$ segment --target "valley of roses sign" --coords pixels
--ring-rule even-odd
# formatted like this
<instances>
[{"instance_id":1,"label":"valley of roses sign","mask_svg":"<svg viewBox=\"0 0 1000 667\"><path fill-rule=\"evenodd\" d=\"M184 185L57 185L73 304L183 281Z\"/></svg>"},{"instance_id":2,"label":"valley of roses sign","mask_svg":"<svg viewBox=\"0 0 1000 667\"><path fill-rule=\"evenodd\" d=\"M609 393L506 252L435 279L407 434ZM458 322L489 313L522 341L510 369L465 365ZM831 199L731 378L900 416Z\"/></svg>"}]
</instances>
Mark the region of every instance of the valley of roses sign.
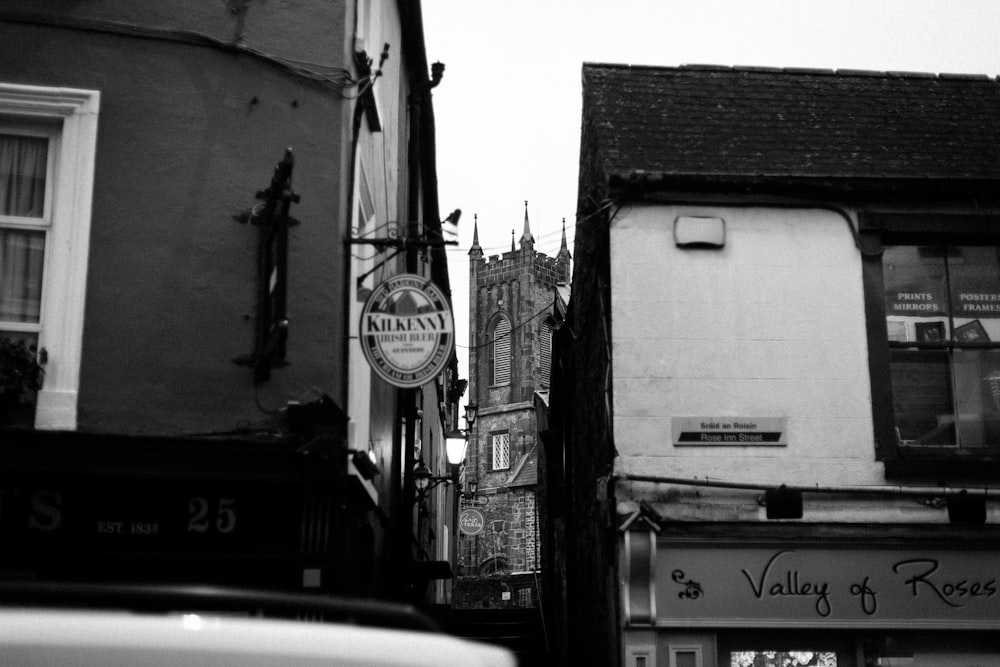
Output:
<instances>
[{"instance_id":1,"label":"valley of roses sign","mask_svg":"<svg viewBox=\"0 0 1000 667\"><path fill-rule=\"evenodd\" d=\"M878 626L883 627L923 627L1000 628L1000 559L995 551L926 549L820 548L747 548L668 546L661 543L657 550L655 583L657 622L675 625L716 625L834 627Z\"/></svg>"},{"instance_id":2,"label":"valley of roses sign","mask_svg":"<svg viewBox=\"0 0 1000 667\"><path fill-rule=\"evenodd\" d=\"M388 279L376 287L364 305L359 324L359 337L364 355L375 372L392 385L403 388L420 387L442 372L450 360L454 346L454 324L450 305L441 291L426 278L413 274L400 274Z\"/></svg>"}]
</instances>

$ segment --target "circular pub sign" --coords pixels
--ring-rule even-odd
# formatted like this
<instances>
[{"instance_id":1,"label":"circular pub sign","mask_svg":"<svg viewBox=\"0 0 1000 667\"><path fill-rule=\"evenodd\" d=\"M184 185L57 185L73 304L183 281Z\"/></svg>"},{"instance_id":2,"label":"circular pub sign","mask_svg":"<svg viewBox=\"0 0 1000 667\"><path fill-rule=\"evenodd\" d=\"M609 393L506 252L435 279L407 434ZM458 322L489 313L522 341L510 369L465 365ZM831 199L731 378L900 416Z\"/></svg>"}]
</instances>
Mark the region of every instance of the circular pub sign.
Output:
<instances>
[{"instance_id":1,"label":"circular pub sign","mask_svg":"<svg viewBox=\"0 0 1000 667\"><path fill-rule=\"evenodd\" d=\"M359 326L359 337L365 357L377 374L392 385L404 388L413 388L421 386L442 372L450 360L454 344L454 324L450 305L441 291L427 279L415 274L400 274L388 279L376 287L364 305Z\"/></svg>"},{"instance_id":2,"label":"circular pub sign","mask_svg":"<svg viewBox=\"0 0 1000 667\"><path fill-rule=\"evenodd\" d=\"M477 535L483 531L485 523L485 519L482 513L474 509L466 509L461 512L459 518L459 528L462 533L471 536Z\"/></svg>"}]
</instances>

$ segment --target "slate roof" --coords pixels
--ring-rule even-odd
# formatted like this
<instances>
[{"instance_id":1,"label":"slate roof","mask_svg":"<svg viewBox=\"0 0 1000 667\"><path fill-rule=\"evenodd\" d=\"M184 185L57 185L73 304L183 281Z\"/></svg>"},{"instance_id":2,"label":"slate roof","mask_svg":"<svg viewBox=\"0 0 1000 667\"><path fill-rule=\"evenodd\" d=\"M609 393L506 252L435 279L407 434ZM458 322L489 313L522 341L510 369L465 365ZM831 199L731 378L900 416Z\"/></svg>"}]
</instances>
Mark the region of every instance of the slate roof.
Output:
<instances>
[{"instance_id":1,"label":"slate roof","mask_svg":"<svg viewBox=\"0 0 1000 667\"><path fill-rule=\"evenodd\" d=\"M537 470L538 466L537 453L537 445L523 456L507 482L508 487L532 486L537 484L538 479Z\"/></svg>"},{"instance_id":2,"label":"slate roof","mask_svg":"<svg viewBox=\"0 0 1000 667\"><path fill-rule=\"evenodd\" d=\"M598 64L583 65L584 137L605 175L695 175L753 177L882 179L1000 179L1000 81L984 76L693 66L675 68Z\"/></svg>"}]
</instances>

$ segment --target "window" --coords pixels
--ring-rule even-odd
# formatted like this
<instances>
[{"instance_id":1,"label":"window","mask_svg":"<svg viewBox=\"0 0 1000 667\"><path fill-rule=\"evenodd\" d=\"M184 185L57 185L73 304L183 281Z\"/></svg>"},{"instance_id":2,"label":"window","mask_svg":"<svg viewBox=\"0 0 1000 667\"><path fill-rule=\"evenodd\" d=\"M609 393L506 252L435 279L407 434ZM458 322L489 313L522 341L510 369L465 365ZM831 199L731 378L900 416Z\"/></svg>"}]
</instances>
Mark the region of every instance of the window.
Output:
<instances>
[{"instance_id":1,"label":"window","mask_svg":"<svg viewBox=\"0 0 1000 667\"><path fill-rule=\"evenodd\" d=\"M53 130L44 126L0 124L0 336L13 339L20 339L31 345L37 345L41 319L42 285L46 240L51 223L51 167L55 142Z\"/></svg>"},{"instance_id":2,"label":"window","mask_svg":"<svg viewBox=\"0 0 1000 667\"><path fill-rule=\"evenodd\" d=\"M552 329L548 322L543 322L540 327L539 336L539 351L540 357L539 361L540 371L540 385L547 388L550 384L551 349Z\"/></svg>"},{"instance_id":3,"label":"window","mask_svg":"<svg viewBox=\"0 0 1000 667\"><path fill-rule=\"evenodd\" d=\"M996 467L978 465L987 460L1000 461L1000 251L996 237L983 234L982 218L948 216L941 220L917 219L922 232L907 233L908 221L895 216L869 216L868 223L878 226L876 251L866 257L866 292L875 425L880 458L886 461L887 471L930 472L948 475L949 467L965 465L968 470L996 472ZM946 468L927 464L934 461L945 463Z\"/></svg>"},{"instance_id":4,"label":"window","mask_svg":"<svg viewBox=\"0 0 1000 667\"><path fill-rule=\"evenodd\" d=\"M503 470L510 468L510 438L508 432L492 434L492 470Z\"/></svg>"},{"instance_id":5,"label":"window","mask_svg":"<svg viewBox=\"0 0 1000 667\"><path fill-rule=\"evenodd\" d=\"M760 629L756 632L746 631L720 633L717 638L718 662L719 667L843 667L857 664L854 659L856 652L853 639L832 633L803 630L788 632Z\"/></svg>"},{"instance_id":6,"label":"window","mask_svg":"<svg viewBox=\"0 0 1000 667\"><path fill-rule=\"evenodd\" d=\"M505 318L501 318L494 327L493 336L493 385L502 385L510 383L511 361L511 329L510 322Z\"/></svg>"},{"instance_id":7,"label":"window","mask_svg":"<svg viewBox=\"0 0 1000 667\"><path fill-rule=\"evenodd\" d=\"M625 647L626 658L625 663L626 667L656 667L656 649L654 645L650 644L640 644L638 645L630 644ZM671 664L670 667L687 667L683 664L679 665ZM693 665L690 667L702 667L699 665Z\"/></svg>"},{"instance_id":8,"label":"window","mask_svg":"<svg viewBox=\"0 0 1000 667\"><path fill-rule=\"evenodd\" d=\"M37 400L36 427L75 430L94 171L99 93L94 91L0 84L0 295L0 335L20 338L47 350L48 361L44 383Z\"/></svg>"},{"instance_id":9,"label":"window","mask_svg":"<svg viewBox=\"0 0 1000 667\"><path fill-rule=\"evenodd\" d=\"M890 367L896 435L899 444L911 446L937 446L969 448L1000 447L1000 253L996 247L956 246L892 246L886 246L883 259L887 324L890 352Z\"/></svg>"},{"instance_id":10,"label":"window","mask_svg":"<svg viewBox=\"0 0 1000 667\"><path fill-rule=\"evenodd\" d=\"M730 667L837 667L837 656L835 652L821 652L806 650L756 650L752 651L734 651L730 653Z\"/></svg>"},{"instance_id":11,"label":"window","mask_svg":"<svg viewBox=\"0 0 1000 667\"><path fill-rule=\"evenodd\" d=\"M480 564L478 571L479 576L486 576L503 572L508 572L510 568L506 557L500 555L496 555L488 558Z\"/></svg>"},{"instance_id":12,"label":"window","mask_svg":"<svg viewBox=\"0 0 1000 667\"><path fill-rule=\"evenodd\" d=\"M671 646L669 650L669 667L702 667L702 650L701 646Z\"/></svg>"}]
</instances>

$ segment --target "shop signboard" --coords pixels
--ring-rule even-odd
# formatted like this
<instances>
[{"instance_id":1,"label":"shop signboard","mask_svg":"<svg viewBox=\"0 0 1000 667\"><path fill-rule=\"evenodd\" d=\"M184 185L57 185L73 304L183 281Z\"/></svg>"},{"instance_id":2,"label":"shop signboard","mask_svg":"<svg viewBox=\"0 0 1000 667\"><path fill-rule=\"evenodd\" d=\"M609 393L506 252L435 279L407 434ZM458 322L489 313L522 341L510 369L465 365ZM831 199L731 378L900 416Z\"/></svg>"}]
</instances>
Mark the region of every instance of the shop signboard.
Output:
<instances>
[{"instance_id":1,"label":"shop signboard","mask_svg":"<svg viewBox=\"0 0 1000 667\"><path fill-rule=\"evenodd\" d=\"M743 546L700 546L660 543L657 549L655 567L656 624L677 627L847 627L1000 629L1000 560L997 553L974 550L879 548L800 548L795 546L750 548Z\"/></svg>"},{"instance_id":2,"label":"shop signboard","mask_svg":"<svg viewBox=\"0 0 1000 667\"><path fill-rule=\"evenodd\" d=\"M407 273L393 276L377 286L367 300L362 311L359 324L359 337L364 355L376 374L392 385L403 388L417 388L439 375L450 361L454 346L454 324L450 304L439 288L422 276Z\"/></svg>"},{"instance_id":3,"label":"shop signboard","mask_svg":"<svg viewBox=\"0 0 1000 667\"><path fill-rule=\"evenodd\" d=\"M135 480L118 477L78 477L47 475L35 477L0 478L0 539L3 547L66 549L80 553L237 555L244 557L298 554L303 489L297 485L248 482L151 479Z\"/></svg>"},{"instance_id":4,"label":"shop signboard","mask_svg":"<svg viewBox=\"0 0 1000 667\"><path fill-rule=\"evenodd\" d=\"M469 536L474 536L479 534L483 531L485 523L485 519L482 513L474 509L466 509L461 512L459 519L459 527L462 533Z\"/></svg>"}]
</instances>

